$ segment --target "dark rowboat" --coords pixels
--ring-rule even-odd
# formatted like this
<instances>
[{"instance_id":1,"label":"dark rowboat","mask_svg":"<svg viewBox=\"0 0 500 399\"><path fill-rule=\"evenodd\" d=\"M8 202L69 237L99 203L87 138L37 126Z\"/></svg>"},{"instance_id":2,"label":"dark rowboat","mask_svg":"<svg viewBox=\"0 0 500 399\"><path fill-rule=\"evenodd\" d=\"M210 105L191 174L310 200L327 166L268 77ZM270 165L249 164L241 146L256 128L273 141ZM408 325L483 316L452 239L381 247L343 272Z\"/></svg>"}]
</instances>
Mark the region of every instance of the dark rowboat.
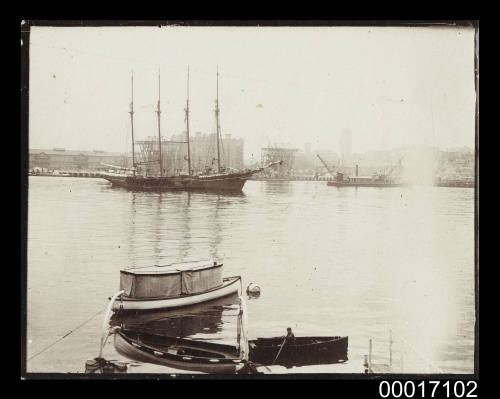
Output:
<instances>
[{"instance_id":1,"label":"dark rowboat","mask_svg":"<svg viewBox=\"0 0 500 399\"><path fill-rule=\"evenodd\" d=\"M284 342L284 337L266 338L261 338L249 341L249 360L257 364L266 365L281 365L286 367L337 363L342 362L347 360L348 344L348 337L334 336L332 337L296 337L293 341L289 340Z\"/></svg>"}]
</instances>

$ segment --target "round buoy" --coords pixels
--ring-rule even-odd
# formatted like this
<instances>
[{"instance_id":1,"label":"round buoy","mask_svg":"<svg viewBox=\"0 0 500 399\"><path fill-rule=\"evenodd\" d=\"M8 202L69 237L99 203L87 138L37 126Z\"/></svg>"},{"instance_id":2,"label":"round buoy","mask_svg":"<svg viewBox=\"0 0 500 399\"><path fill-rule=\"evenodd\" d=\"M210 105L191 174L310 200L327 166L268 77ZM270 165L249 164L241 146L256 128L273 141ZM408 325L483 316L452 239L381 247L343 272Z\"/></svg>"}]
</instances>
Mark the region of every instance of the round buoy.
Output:
<instances>
[{"instance_id":1,"label":"round buoy","mask_svg":"<svg viewBox=\"0 0 500 399\"><path fill-rule=\"evenodd\" d=\"M247 290L246 291L248 295L253 296L259 296L261 292L261 291L260 287L253 283L251 283L247 286Z\"/></svg>"}]
</instances>

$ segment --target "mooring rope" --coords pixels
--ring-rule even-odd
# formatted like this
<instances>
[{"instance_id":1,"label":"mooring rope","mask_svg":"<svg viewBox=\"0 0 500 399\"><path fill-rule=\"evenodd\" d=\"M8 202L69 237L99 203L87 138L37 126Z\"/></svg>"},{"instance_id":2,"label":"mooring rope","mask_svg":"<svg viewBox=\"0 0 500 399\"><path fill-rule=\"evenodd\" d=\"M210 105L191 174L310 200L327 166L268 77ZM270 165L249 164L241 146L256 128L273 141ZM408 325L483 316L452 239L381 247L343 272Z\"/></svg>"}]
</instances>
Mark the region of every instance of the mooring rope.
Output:
<instances>
[{"instance_id":1,"label":"mooring rope","mask_svg":"<svg viewBox=\"0 0 500 399\"><path fill-rule=\"evenodd\" d=\"M79 325L71 330L60 338L40 351L28 358L27 361L29 361L44 352L58 343L68 336L82 327L93 319L107 308L107 305L106 307L102 309L98 312L96 313L84 322Z\"/></svg>"},{"instance_id":2,"label":"mooring rope","mask_svg":"<svg viewBox=\"0 0 500 399\"><path fill-rule=\"evenodd\" d=\"M124 290L120 290L120 291L114 294L109 303L106 309L106 313L103 321L101 337L101 341L99 353L99 358L102 358L102 352L105 344L110 334L109 323L111 317L113 305L116 299L125 292Z\"/></svg>"}]
</instances>

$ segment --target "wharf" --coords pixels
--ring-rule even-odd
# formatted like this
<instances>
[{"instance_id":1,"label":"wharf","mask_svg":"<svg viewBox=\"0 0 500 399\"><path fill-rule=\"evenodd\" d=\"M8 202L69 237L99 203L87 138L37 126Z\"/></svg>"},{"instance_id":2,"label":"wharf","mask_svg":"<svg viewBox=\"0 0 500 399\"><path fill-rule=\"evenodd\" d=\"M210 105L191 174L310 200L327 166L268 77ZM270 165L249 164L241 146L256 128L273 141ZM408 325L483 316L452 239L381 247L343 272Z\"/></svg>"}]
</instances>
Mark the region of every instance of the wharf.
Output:
<instances>
[{"instance_id":1,"label":"wharf","mask_svg":"<svg viewBox=\"0 0 500 399\"><path fill-rule=\"evenodd\" d=\"M61 172L57 174L53 173L28 173L29 176L33 176L54 177L70 177L91 178L100 178L106 175L101 172Z\"/></svg>"},{"instance_id":2,"label":"wharf","mask_svg":"<svg viewBox=\"0 0 500 399\"><path fill-rule=\"evenodd\" d=\"M441 187L450 187L469 188L474 188L475 184L474 182L468 181L442 181L434 184L434 186Z\"/></svg>"},{"instance_id":3,"label":"wharf","mask_svg":"<svg viewBox=\"0 0 500 399\"><path fill-rule=\"evenodd\" d=\"M335 177L321 177L293 176L288 177L280 178L257 177L253 177L248 180L263 181L275 182L284 181L309 181L334 182L336 181ZM440 182L436 182L432 185L435 187L447 187L470 188L475 188L475 182L463 181L442 181ZM364 187L362 186L371 187L397 187L406 185L410 186L412 184L364 184L360 183L358 184L349 183L345 184L331 184L332 186L343 187L343 186L348 187Z\"/></svg>"},{"instance_id":4,"label":"wharf","mask_svg":"<svg viewBox=\"0 0 500 399\"><path fill-rule=\"evenodd\" d=\"M59 174L40 172L42 173L28 173L29 176L60 177L69 177L92 178L101 178L108 175L108 174L102 172L82 171L76 172L59 172ZM305 181L334 182L336 178L332 177L297 176L293 176L281 178L255 177L255 176L248 180L276 182L283 181ZM464 181L443 181L434 183L434 187L449 187L470 188L474 188L475 184L474 182ZM352 184L347 184L344 186L355 186ZM361 183L359 186L363 186Z\"/></svg>"},{"instance_id":5,"label":"wharf","mask_svg":"<svg viewBox=\"0 0 500 399\"><path fill-rule=\"evenodd\" d=\"M389 330L388 349L388 356L383 355L378 351L375 357L371 338L369 340L368 354L364 356L364 360L363 365L365 374L392 374L415 373L441 373L445 372L430 359L418 349L400 335L391 330ZM377 359L374 362L374 357Z\"/></svg>"},{"instance_id":6,"label":"wharf","mask_svg":"<svg viewBox=\"0 0 500 399\"><path fill-rule=\"evenodd\" d=\"M254 176L248 180L265 181L333 181L336 179L333 177L317 177L317 178L313 176L293 176L280 178L258 177Z\"/></svg>"}]
</instances>

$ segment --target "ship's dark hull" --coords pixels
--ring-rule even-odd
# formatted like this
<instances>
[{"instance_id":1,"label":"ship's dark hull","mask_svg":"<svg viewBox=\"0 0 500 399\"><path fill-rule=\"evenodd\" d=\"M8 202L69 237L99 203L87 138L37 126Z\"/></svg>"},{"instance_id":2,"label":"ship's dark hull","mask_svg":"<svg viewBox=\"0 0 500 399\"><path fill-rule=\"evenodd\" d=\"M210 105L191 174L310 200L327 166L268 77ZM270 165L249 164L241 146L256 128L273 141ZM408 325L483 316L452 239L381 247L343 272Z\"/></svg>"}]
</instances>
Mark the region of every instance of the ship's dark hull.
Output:
<instances>
[{"instance_id":1,"label":"ship's dark hull","mask_svg":"<svg viewBox=\"0 0 500 399\"><path fill-rule=\"evenodd\" d=\"M222 175L204 176L182 176L160 177L109 176L103 177L112 183L113 186L120 187L136 191L201 191L224 192L241 192L245 183L255 171L245 172Z\"/></svg>"}]
</instances>

